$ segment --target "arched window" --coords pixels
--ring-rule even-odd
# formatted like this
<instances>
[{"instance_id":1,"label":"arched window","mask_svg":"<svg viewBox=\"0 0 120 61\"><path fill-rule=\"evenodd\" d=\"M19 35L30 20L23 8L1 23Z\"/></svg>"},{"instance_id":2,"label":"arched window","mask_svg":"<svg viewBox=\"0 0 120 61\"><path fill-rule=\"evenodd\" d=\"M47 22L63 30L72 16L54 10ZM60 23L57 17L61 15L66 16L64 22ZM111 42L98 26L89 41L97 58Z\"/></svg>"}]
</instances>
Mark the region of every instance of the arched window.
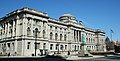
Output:
<instances>
[{"instance_id":1,"label":"arched window","mask_svg":"<svg viewBox=\"0 0 120 61\"><path fill-rule=\"evenodd\" d=\"M91 37L91 42L93 42L92 39Z\"/></svg>"},{"instance_id":2,"label":"arched window","mask_svg":"<svg viewBox=\"0 0 120 61\"><path fill-rule=\"evenodd\" d=\"M75 52L76 50L76 44L75 46Z\"/></svg>"},{"instance_id":3,"label":"arched window","mask_svg":"<svg viewBox=\"0 0 120 61\"><path fill-rule=\"evenodd\" d=\"M56 44L56 50L58 50L59 46L58 48L58 44Z\"/></svg>"},{"instance_id":4,"label":"arched window","mask_svg":"<svg viewBox=\"0 0 120 61\"><path fill-rule=\"evenodd\" d=\"M34 32L33 30L33 35L34 37L38 37L38 28L35 28Z\"/></svg>"},{"instance_id":5,"label":"arched window","mask_svg":"<svg viewBox=\"0 0 120 61\"><path fill-rule=\"evenodd\" d=\"M57 29L57 27L55 27L55 32Z\"/></svg>"},{"instance_id":6,"label":"arched window","mask_svg":"<svg viewBox=\"0 0 120 61\"><path fill-rule=\"evenodd\" d=\"M12 35L12 29L10 29L11 37Z\"/></svg>"},{"instance_id":7,"label":"arched window","mask_svg":"<svg viewBox=\"0 0 120 61\"><path fill-rule=\"evenodd\" d=\"M53 33L51 32L50 32L50 39L51 41L53 37Z\"/></svg>"},{"instance_id":8,"label":"arched window","mask_svg":"<svg viewBox=\"0 0 120 61\"><path fill-rule=\"evenodd\" d=\"M89 39L89 44L90 42L90 37Z\"/></svg>"},{"instance_id":9,"label":"arched window","mask_svg":"<svg viewBox=\"0 0 120 61\"><path fill-rule=\"evenodd\" d=\"M67 45L65 45L65 51L67 49Z\"/></svg>"},{"instance_id":10,"label":"arched window","mask_svg":"<svg viewBox=\"0 0 120 61\"><path fill-rule=\"evenodd\" d=\"M30 28L28 26L27 31L27 36L30 36L31 32Z\"/></svg>"},{"instance_id":11,"label":"arched window","mask_svg":"<svg viewBox=\"0 0 120 61\"><path fill-rule=\"evenodd\" d=\"M56 32L55 34L55 40L59 39L58 38L58 34Z\"/></svg>"},{"instance_id":12,"label":"arched window","mask_svg":"<svg viewBox=\"0 0 120 61\"><path fill-rule=\"evenodd\" d=\"M38 37L40 37L40 31L38 31Z\"/></svg>"},{"instance_id":13,"label":"arched window","mask_svg":"<svg viewBox=\"0 0 120 61\"><path fill-rule=\"evenodd\" d=\"M88 42L88 38L86 38L86 42Z\"/></svg>"},{"instance_id":14,"label":"arched window","mask_svg":"<svg viewBox=\"0 0 120 61\"><path fill-rule=\"evenodd\" d=\"M61 44L60 49L63 50L64 48L63 44L62 46Z\"/></svg>"},{"instance_id":15,"label":"arched window","mask_svg":"<svg viewBox=\"0 0 120 61\"><path fill-rule=\"evenodd\" d=\"M79 50L79 45L78 48L77 50Z\"/></svg>"},{"instance_id":16,"label":"arched window","mask_svg":"<svg viewBox=\"0 0 120 61\"><path fill-rule=\"evenodd\" d=\"M54 49L53 48L53 44L50 44L50 50Z\"/></svg>"},{"instance_id":17,"label":"arched window","mask_svg":"<svg viewBox=\"0 0 120 61\"><path fill-rule=\"evenodd\" d=\"M62 41L62 37L63 37L61 33L60 35L60 41Z\"/></svg>"},{"instance_id":18,"label":"arched window","mask_svg":"<svg viewBox=\"0 0 120 61\"><path fill-rule=\"evenodd\" d=\"M64 41L66 41L67 37L65 33L64 37Z\"/></svg>"},{"instance_id":19,"label":"arched window","mask_svg":"<svg viewBox=\"0 0 120 61\"><path fill-rule=\"evenodd\" d=\"M45 30L43 30L43 38L45 38Z\"/></svg>"},{"instance_id":20,"label":"arched window","mask_svg":"<svg viewBox=\"0 0 120 61\"><path fill-rule=\"evenodd\" d=\"M50 26L50 30L52 30L52 26Z\"/></svg>"}]
</instances>

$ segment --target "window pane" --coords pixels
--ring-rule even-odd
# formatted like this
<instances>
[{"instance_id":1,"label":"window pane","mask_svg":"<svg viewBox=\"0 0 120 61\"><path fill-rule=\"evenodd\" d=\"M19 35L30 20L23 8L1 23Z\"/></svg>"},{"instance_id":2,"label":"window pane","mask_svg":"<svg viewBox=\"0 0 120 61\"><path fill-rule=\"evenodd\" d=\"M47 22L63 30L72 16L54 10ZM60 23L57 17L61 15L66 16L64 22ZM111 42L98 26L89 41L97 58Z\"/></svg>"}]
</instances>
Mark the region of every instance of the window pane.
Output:
<instances>
[{"instance_id":1,"label":"window pane","mask_svg":"<svg viewBox=\"0 0 120 61\"><path fill-rule=\"evenodd\" d=\"M27 49L30 49L30 42L28 42L27 45Z\"/></svg>"},{"instance_id":2,"label":"window pane","mask_svg":"<svg viewBox=\"0 0 120 61\"><path fill-rule=\"evenodd\" d=\"M53 44L50 44L50 50L54 49L53 48Z\"/></svg>"}]
</instances>

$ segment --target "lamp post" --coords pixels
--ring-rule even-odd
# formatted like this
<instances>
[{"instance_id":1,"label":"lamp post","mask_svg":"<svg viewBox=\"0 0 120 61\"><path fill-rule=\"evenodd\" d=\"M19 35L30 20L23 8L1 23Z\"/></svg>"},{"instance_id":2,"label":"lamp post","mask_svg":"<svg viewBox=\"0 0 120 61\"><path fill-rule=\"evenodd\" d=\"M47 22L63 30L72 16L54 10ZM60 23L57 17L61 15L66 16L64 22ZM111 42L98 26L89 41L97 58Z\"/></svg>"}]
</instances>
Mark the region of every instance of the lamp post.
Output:
<instances>
[{"instance_id":1,"label":"lamp post","mask_svg":"<svg viewBox=\"0 0 120 61\"><path fill-rule=\"evenodd\" d=\"M35 55L36 57L36 53L37 45L37 35L38 29L36 27L35 32Z\"/></svg>"},{"instance_id":2,"label":"lamp post","mask_svg":"<svg viewBox=\"0 0 120 61\"><path fill-rule=\"evenodd\" d=\"M84 45L85 47L85 38L83 33L82 35L82 43L81 44L82 56L84 56L85 52Z\"/></svg>"}]
</instances>

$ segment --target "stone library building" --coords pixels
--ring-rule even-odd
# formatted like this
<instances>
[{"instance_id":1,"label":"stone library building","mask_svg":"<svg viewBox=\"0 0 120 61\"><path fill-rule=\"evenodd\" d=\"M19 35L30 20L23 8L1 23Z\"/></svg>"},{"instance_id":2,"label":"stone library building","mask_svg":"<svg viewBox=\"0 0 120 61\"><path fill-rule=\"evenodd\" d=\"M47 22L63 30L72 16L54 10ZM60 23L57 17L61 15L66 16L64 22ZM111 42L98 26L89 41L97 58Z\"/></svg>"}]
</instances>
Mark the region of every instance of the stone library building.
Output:
<instances>
[{"instance_id":1,"label":"stone library building","mask_svg":"<svg viewBox=\"0 0 120 61\"><path fill-rule=\"evenodd\" d=\"M21 9L18 9L8 14L1 18L0 19L0 54L10 54L12 57L13 55L20 56L39 56L46 55L61 54L65 55L70 54L68 55L83 54L89 54L89 51L106 51L105 38L105 33L103 30L99 29L93 29L85 27L82 23L82 21L79 21L79 24L75 16L74 16L70 14L64 14L57 19L56 19L49 17L47 13L36 10L29 8L25 7Z\"/></svg>"}]
</instances>

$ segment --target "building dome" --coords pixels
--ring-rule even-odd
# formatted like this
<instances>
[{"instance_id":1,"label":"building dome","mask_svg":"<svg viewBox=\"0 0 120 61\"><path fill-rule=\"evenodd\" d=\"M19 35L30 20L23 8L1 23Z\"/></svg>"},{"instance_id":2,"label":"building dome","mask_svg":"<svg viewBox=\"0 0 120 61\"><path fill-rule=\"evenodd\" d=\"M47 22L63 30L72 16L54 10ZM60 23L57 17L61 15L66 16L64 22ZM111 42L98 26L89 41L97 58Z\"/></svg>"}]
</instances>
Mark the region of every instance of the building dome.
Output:
<instances>
[{"instance_id":1,"label":"building dome","mask_svg":"<svg viewBox=\"0 0 120 61\"><path fill-rule=\"evenodd\" d=\"M61 16L69 16L73 17L73 15L69 14L65 14Z\"/></svg>"},{"instance_id":2,"label":"building dome","mask_svg":"<svg viewBox=\"0 0 120 61\"><path fill-rule=\"evenodd\" d=\"M64 22L68 23L66 22L77 23L77 21L75 17L73 15L69 14L65 14L63 15L58 19L63 22Z\"/></svg>"}]
</instances>

